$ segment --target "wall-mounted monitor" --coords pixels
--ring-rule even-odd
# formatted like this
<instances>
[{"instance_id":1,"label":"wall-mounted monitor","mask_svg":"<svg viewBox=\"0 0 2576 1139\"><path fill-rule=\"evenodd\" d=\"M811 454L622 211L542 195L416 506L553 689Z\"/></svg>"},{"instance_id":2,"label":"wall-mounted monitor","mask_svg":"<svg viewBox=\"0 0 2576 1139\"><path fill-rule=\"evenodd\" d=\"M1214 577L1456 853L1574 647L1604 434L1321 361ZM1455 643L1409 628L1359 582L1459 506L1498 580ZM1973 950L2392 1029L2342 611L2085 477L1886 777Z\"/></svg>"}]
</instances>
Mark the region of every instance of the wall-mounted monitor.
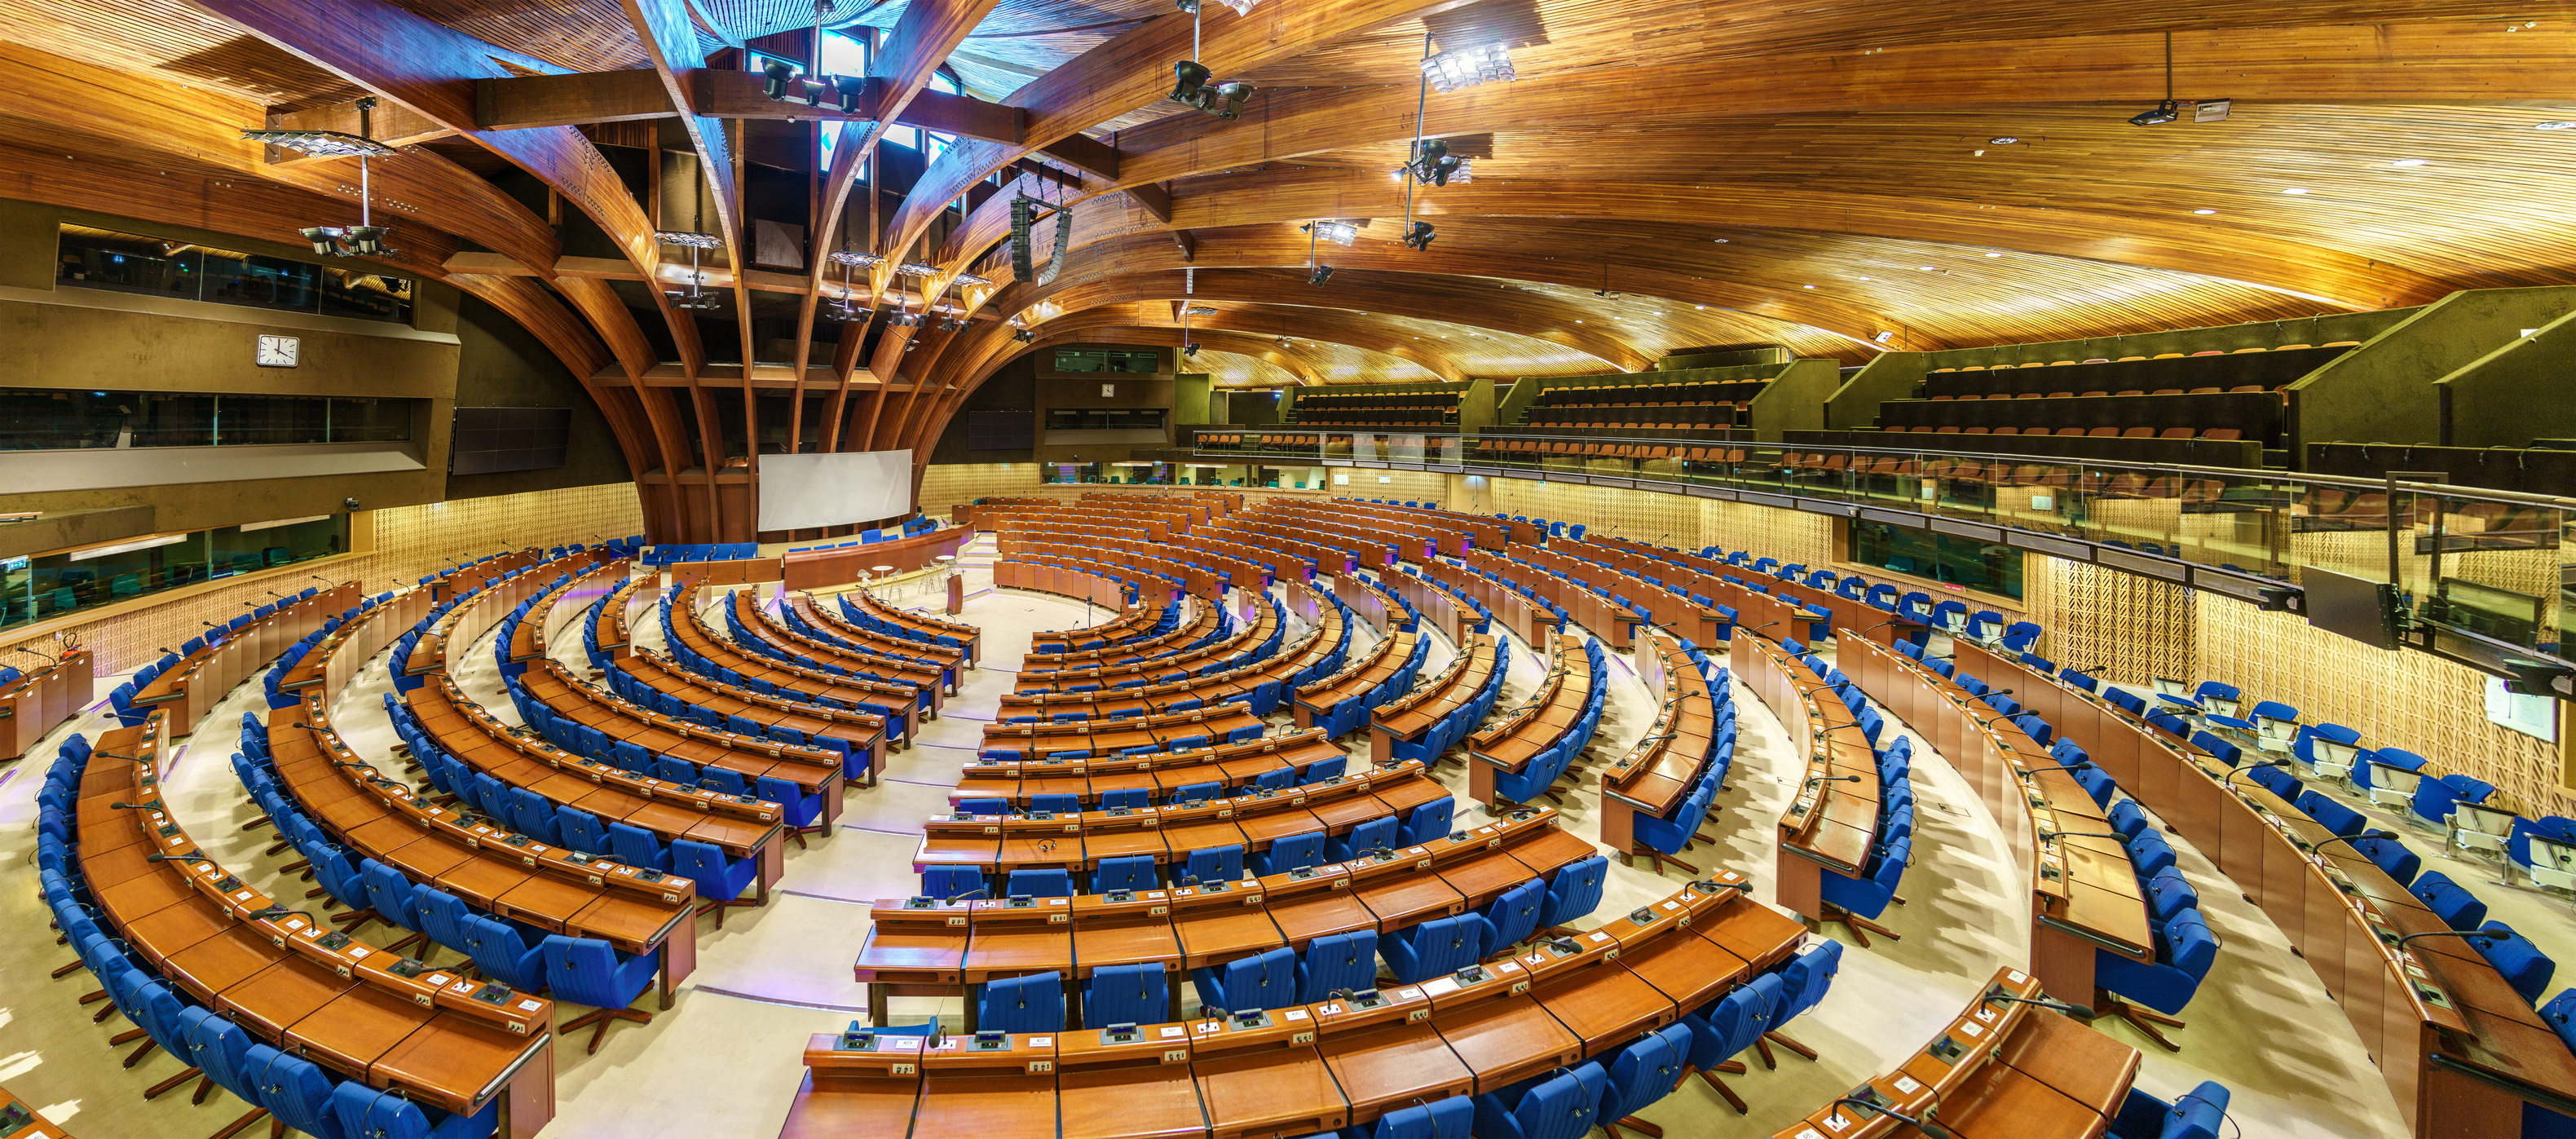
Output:
<instances>
[{"instance_id":1,"label":"wall-mounted monitor","mask_svg":"<svg viewBox=\"0 0 2576 1139\"><path fill-rule=\"evenodd\" d=\"M2305 590L2306 611L2311 625L2385 650L2400 648L2394 587L2385 583L2335 573L2311 567L2302 572L2301 584Z\"/></svg>"}]
</instances>

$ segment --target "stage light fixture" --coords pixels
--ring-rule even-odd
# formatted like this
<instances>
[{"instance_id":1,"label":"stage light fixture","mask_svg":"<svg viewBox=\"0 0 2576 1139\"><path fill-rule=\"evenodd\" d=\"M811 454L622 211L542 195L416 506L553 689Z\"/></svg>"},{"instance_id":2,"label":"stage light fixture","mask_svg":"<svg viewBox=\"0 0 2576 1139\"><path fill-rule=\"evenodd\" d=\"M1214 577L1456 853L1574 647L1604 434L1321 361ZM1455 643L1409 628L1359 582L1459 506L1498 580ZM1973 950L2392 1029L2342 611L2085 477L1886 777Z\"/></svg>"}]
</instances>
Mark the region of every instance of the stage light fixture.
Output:
<instances>
[{"instance_id":1,"label":"stage light fixture","mask_svg":"<svg viewBox=\"0 0 2576 1139\"><path fill-rule=\"evenodd\" d=\"M355 157L359 160L361 216L358 227L307 227L299 230L318 254L329 256L363 255L378 256L400 252L384 244L392 229L371 224L371 180L368 159L395 156L396 149L371 139L372 111L378 100L370 95L354 101L359 114L359 134L351 135L340 132L251 129L240 131L242 138L323 158ZM352 238L363 234L364 247Z\"/></svg>"},{"instance_id":2,"label":"stage light fixture","mask_svg":"<svg viewBox=\"0 0 2576 1139\"><path fill-rule=\"evenodd\" d=\"M2179 117L2179 105L2175 100L2168 99L2159 103L2156 108L2132 116L2128 121L2132 125L2141 127L2159 125L2175 122Z\"/></svg>"},{"instance_id":3,"label":"stage light fixture","mask_svg":"<svg viewBox=\"0 0 2576 1139\"><path fill-rule=\"evenodd\" d=\"M1444 187L1454 179L1464 181L1460 176L1466 169L1466 159L1452 154L1444 139L1428 139L1423 142L1417 156L1407 167L1417 181Z\"/></svg>"},{"instance_id":4,"label":"stage light fixture","mask_svg":"<svg viewBox=\"0 0 2576 1139\"><path fill-rule=\"evenodd\" d=\"M309 241L317 254L329 256L340 254L337 243L343 231L337 227L306 227L300 231L303 237Z\"/></svg>"},{"instance_id":5,"label":"stage light fixture","mask_svg":"<svg viewBox=\"0 0 2576 1139\"><path fill-rule=\"evenodd\" d=\"M964 327L964 321L954 316L943 316L940 321L939 327L941 331L950 332L958 331Z\"/></svg>"},{"instance_id":6,"label":"stage light fixture","mask_svg":"<svg viewBox=\"0 0 2576 1139\"><path fill-rule=\"evenodd\" d=\"M1501 44L1447 51L1428 56L1421 61L1421 73L1434 91L1444 94L1490 82L1510 82L1517 78L1507 51Z\"/></svg>"},{"instance_id":7,"label":"stage light fixture","mask_svg":"<svg viewBox=\"0 0 2576 1139\"><path fill-rule=\"evenodd\" d=\"M1022 328L1013 333L1014 340L1022 344L1033 343L1036 337L1033 329Z\"/></svg>"},{"instance_id":8,"label":"stage light fixture","mask_svg":"<svg viewBox=\"0 0 2576 1139\"><path fill-rule=\"evenodd\" d=\"M1203 65L1193 60L1182 60L1175 63L1175 86L1169 97L1170 101L1194 106L1198 104L1200 92L1213 78L1213 73Z\"/></svg>"},{"instance_id":9,"label":"stage light fixture","mask_svg":"<svg viewBox=\"0 0 2576 1139\"><path fill-rule=\"evenodd\" d=\"M925 262L913 261L900 264L896 269L899 274L906 277L920 279L937 275L938 267Z\"/></svg>"},{"instance_id":10,"label":"stage light fixture","mask_svg":"<svg viewBox=\"0 0 2576 1139\"><path fill-rule=\"evenodd\" d=\"M1435 236L1435 227L1427 221L1416 221L1402 239L1403 244L1418 251L1426 251Z\"/></svg>"},{"instance_id":11,"label":"stage light fixture","mask_svg":"<svg viewBox=\"0 0 2576 1139\"><path fill-rule=\"evenodd\" d=\"M951 284L974 285L989 285L993 283L990 279L974 273L960 272L951 279Z\"/></svg>"},{"instance_id":12,"label":"stage light fixture","mask_svg":"<svg viewBox=\"0 0 2576 1139\"><path fill-rule=\"evenodd\" d=\"M658 242L683 246L690 249L690 288L686 294L673 294L672 307L695 311L706 311L718 308L720 301L716 294L704 293L700 286L704 278L699 266L700 251L720 246L723 240L716 235L682 231L657 231L655 236Z\"/></svg>"},{"instance_id":13,"label":"stage light fixture","mask_svg":"<svg viewBox=\"0 0 2576 1139\"><path fill-rule=\"evenodd\" d=\"M382 256L396 252L385 243L393 227L386 226L363 225L349 228L345 233L344 240L356 254L369 256Z\"/></svg>"},{"instance_id":14,"label":"stage light fixture","mask_svg":"<svg viewBox=\"0 0 2576 1139\"><path fill-rule=\"evenodd\" d=\"M1200 345L1195 342L1188 342L1184 344L1184 355L1194 357L1200 352Z\"/></svg>"},{"instance_id":15,"label":"stage light fixture","mask_svg":"<svg viewBox=\"0 0 2576 1139\"><path fill-rule=\"evenodd\" d=\"M1310 271L1309 284L1315 286L1322 286L1328 281L1334 270L1331 265L1316 265Z\"/></svg>"},{"instance_id":16,"label":"stage light fixture","mask_svg":"<svg viewBox=\"0 0 2576 1139\"><path fill-rule=\"evenodd\" d=\"M1300 229L1317 239L1347 246L1353 244L1359 228L1352 223L1337 221L1317 221L1301 225Z\"/></svg>"},{"instance_id":17,"label":"stage light fixture","mask_svg":"<svg viewBox=\"0 0 2576 1139\"><path fill-rule=\"evenodd\" d=\"M790 84L796 79L797 69L793 65L780 60L770 59L764 63L764 94L772 101L784 101L787 96Z\"/></svg>"},{"instance_id":18,"label":"stage light fixture","mask_svg":"<svg viewBox=\"0 0 2576 1139\"><path fill-rule=\"evenodd\" d=\"M886 259L882 255L846 250L838 250L828 255L831 262L847 267L872 267L883 264Z\"/></svg>"},{"instance_id":19,"label":"stage light fixture","mask_svg":"<svg viewBox=\"0 0 2576 1139\"><path fill-rule=\"evenodd\" d=\"M1215 86L1213 99L1202 96L1198 109L1224 120L1233 120L1239 117L1244 105L1255 90L1254 84L1242 81L1229 81Z\"/></svg>"},{"instance_id":20,"label":"stage light fixture","mask_svg":"<svg viewBox=\"0 0 2576 1139\"><path fill-rule=\"evenodd\" d=\"M866 86L865 77L841 75L829 77L834 92L836 109L842 114L856 115L861 113L860 100Z\"/></svg>"}]
</instances>

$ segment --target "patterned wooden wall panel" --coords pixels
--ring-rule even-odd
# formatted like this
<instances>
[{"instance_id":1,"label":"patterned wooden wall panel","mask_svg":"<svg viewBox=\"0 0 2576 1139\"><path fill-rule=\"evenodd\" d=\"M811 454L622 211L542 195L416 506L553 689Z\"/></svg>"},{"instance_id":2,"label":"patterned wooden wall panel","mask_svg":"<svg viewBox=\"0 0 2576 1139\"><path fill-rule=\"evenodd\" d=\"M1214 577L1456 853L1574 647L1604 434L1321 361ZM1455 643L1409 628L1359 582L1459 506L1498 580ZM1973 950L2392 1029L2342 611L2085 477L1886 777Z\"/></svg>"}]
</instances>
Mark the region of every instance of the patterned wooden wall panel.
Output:
<instances>
[{"instance_id":1,"label":"patterned wooden wall panel","mask_svg":"<svg viewBox=\"0 0 2576 1139\"><path fill-rule=\"evenodd\" d=\"M616 539L644 530L634 484L619 483L374 510L375 551L346 561L216 583L205 591L78 626L70 634L92 649L100 677L129 672L205 630L201 622L226 620L247 608L245 603L271 601L268 591L291 593L322 584L312 574L338 582L358 579L371 594L405 585L445 565L448 557L468 558L507 549L593 541L594 534ZM55 650L49 637L15 642L49 653Z\"/></svg>"},{"instance_id":2,"label":"patterned wooden wall panel","mask_svg":"<svg viewBox=\"0 0 2576 1139\"><path fill-rule=\"evenodd\" d=\"M2396 746L2421 754L2440 766L2495 784L2528 814L2576 814L2576 797L2562 789L2559 757L2554 746L2490 723L2485 717L2485 675L2415 650L2381 651L2313 627L2297 615L2259 611L2249 604L2205 592L2196 598L2199 677L2237 685L2249 699L2275 699L2300 709L2305 722L2330 721L2357 729L2365 746Z\"/></svg>"},{"instance_id":3,"label":"patterned wooden wall panel","mask_svg":"<svg viewBox=\"0 0 2576 1139\"><path fill-rule=\"evenodd\" d=\"M1746 549L1758 557L1776 557L1787 563L1821 568L1838 562L1833 521L1823 515L1737 502L1701 499L1697 501L1703 538L1700 545L1714 544L1727 553Z\"/></svg>"},{"instance_id":4,"label":"patterned wooden wall panel","mask_svg":"<svg viewBox=\"0 0 2576 1139\"><path fill-rule=\"evenodd\" d=\"M1694 549L1705 544L1697 500L1685 496L1528 479L1494 478L1489 483L1491 507L1486 511L1583 524L1592 532L1651 542L1661 538L1664 545Z\"/></svg>"},{"instance_id":5,"label":"patterned wooden wall panel","mask_svg":"<svg viewBox=\"0 0 2576 1139\"><path fill-rule=\"evenodd\" d=\"M971 502L978 497L1029 497L1046 495L1059 488L1043 488L1039 482L1040 465L1032 462L1016 463L962 464L934 464L925 468L917 505L924 513L946 520L952 506Z\"/></svg>"},{"instance_id":6,"label":"patterned wooden wall panel","mask_svg":"<svg viewBox=\"0 0 2576 1139\"><path fill-rule=\"evenodd\" d=\"M2142 685L2159 675L2192 681L2195 671L2195 592L2179 585L2103 567L2040 555L2025 557L2024 594L2028 617L2046 630L2034 650L2064 667L2108 666L2102 677Z\"/></svg>"}]
</instances>

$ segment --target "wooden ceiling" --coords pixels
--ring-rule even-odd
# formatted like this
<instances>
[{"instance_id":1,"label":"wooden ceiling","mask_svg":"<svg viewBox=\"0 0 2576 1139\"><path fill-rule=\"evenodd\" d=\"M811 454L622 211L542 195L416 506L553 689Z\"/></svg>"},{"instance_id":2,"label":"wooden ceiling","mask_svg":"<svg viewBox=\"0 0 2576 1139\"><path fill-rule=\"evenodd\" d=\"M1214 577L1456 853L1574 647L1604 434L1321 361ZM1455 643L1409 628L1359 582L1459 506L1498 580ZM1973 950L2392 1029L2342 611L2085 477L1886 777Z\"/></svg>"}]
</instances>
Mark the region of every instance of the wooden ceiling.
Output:
<instances>
[{"instance_id":1,"label":"wooden ceiling","mask_svg":"<svg viewBox=\"0 0 2576 1139\"><path fill-rule=\"evenodd\" d=\"M737 198L759 164L806 152L778 103L719 104L707 77L748 40L812 27L814 0L29 0L0 12L0 51L21 97L0 103L0 192L274 237L350 209L346 163L271 160L237 131L375 94L422 131L374 176L410 235L402 267L490 298L623 394L606 395L639 470L686 460L681 413L631 381L654 368L678 368L703 423L713 400L772 381L833 397L829 447L880 448L920 444L1018 344L992 319L956 332L895 328L750 375L709 371L695 325L635 281L670 278L645 210L572 127L481 130L475 84L557 73L564 122L632 119L606 72L645 71L691 113L646 129L672 151L699 150L711 228L738 246L754 216L804 225L818 242L994 276L969 302L1056 335L1078 328L1163 338L1184 295L1216 305L1201 363L1229 384L1402 382L1629 370L1679 348L1766 344L1858 364L1881 352L2064 338L2416 304L2460 288L2564 282L2576 267L2576 236L2551 205L2576 195L2576 132L2532 129L2576 114L2576 21L2554 11L2511 17L2459 0L2141 6L2095 0L2006 0L1963 7L1863 0L1791 7L1676 0L1260 0L1247 15L1208 4L1197 52L1217 76L1258 86L1240 119L1226 122L1164 101L1192 24L1166 0L834 0L823 22L876 40L888 115L976 114L996 128L938 155L909 201L879 205L849 191L865 162L806 172L814 200L854 204L824 217L771 217ZM1071 254L1047 285L1009 279L1007 191L952 214L942 204L1025 158L1077 182ZM813 323L822 283L811 273L723 284L725 329L753 350L755 318ZM1408 205L1400 176L1420 105L1423 130L1474 157L1472 181L1412 189L1410 215L1438 227L1427 252L1399 244ZM1508 46L1518 80L1425 97L1413 81L1426 41L1438 49ZM622 263L567 263L545 208L588 214L621 249ZM2165 96L2169 57L2176 98L2235 101L2225 120L2136 128L2125 120ZM1315 251L1335 275L1309 286L1303 221L1366 221L1358 242ZM943 66L988 108L911 95ZM491 182L530 176L556 193L559 206L513 201ZM857 298L891 308L898 282L881 268ZM642 330L668 327L682 359L657 360ZM840 135L854 158L879 138L862 120ZM771 116L750 135L728 115Z\"/></svg>"}]
</instances>

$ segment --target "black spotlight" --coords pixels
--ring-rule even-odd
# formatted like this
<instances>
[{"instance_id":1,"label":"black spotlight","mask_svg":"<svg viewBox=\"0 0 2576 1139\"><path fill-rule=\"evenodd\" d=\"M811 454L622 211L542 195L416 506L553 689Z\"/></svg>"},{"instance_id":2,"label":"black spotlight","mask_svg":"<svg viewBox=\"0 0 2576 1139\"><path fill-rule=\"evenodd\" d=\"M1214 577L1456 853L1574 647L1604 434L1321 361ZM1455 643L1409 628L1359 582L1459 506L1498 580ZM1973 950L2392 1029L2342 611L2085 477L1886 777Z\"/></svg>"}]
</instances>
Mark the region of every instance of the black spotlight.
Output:
<instances>
[{"instance_id":1,"label":"black spotlight","mask_svg":"<svg viewBox=\"0 0 2576 1139\"><path fill-rule=\"evenodd\" d=\"M860 96L865 91L866 81L864 77L842 75L831 77L831 83L836 94L836 107L842 114L858 115L860 108Z\"/></svg>"},{"instance_id":2,"label":"black spotlight","mask_svg":"<svg viewBox=\"0 0 2576 1139\"><path fill-rule=\"evenodd\" d=\"M773 59L764 64L764 93L771 101L784 101L787 97L790 85L798 70L789 63Z\"/></svg>"},{"instance_id":3,"label":"black spotlight","mask_svg":"<svg viewBox=\"0 0 2576 1139\"><path fill-rule=\"evenodd\" d=\"M1201 109L1223 120L1233 120L1239 117L1245 103L1254 90L1253 84L1240 81L1232 81L1217 85L1212 99L1202 96Z\"/></svg>"},{"instance_id":4,"label":"black spotlight","mask_svg":"<svg viewBox=\"0 0 2576 1139\"><path fill-rule=\"evenodd\" d=\"M1463 159L1451 154L1445 140L1429 139L1422 142L1419 154L1409 167L1417 181L1442 186L1463 166Z\"/></svg>"},{"instance_id":5,"label":"black spotlight","mask_svg":"<svg viewBox=\"0 0 2576 1139\"><path fill-rule=\"evenodd\" d=\"M2179 117L2179 106L2175 100L2168 99L2161 102L2153 109L2139 113L2128 120L2131 125L2145 127L2175 122Z\"/></svg>"},{"instance_id":6,"label":"black spotlight","mask_svg":"<svg viewBox=\"0 0 2576 1139\"><path fill-rule=\"evenodd\" d=\"M1402 238L1404 244L1418 251L1426 251L1435 236L1435 227L1426 221L1416 221Z\"/></svg>"},{"instance_id":7,"label":"black spotlight","mask_svg":"<svg viewBox=\"0 0 2576 1139\"><path fill-rule=\"evenodd\" d=\"M1035 334L1033 329L1024 328L1014 331L1013 336L1018 343L1034 343Z\"/></svg>"},{"instance_id":8,"label":"black spotlight","mask_svg":"<svg viewBox=\"0 0 2576 1139\"><path fill-rule=\"evenodd\" d=\"M1184 344L1184 355L1189 356L1194 356L1198 354L1200 350L1200 345L1195 342L1189 342Z\"/></svg>"},{"instance_id":9,"label":"black spotlight","mask_svg":"<svg viewBox=\"0 0 2576 1139\"><path fill-rule=\"evenodd\" d=\"M1175 102L1198 106L1201 89L1213 78L1213 73L1203 65L1193 60L1182 60L1175 63L1176 84L1168 99Z\"/></svg>"},{"instance_id":10,"label":"black spotlight","mask_svg":"<svg viewBox=\"0 0 2576 1139\"><path fill-rule=\"evenodd\" d=\"M346 240L353 251L362 255L377 256L395 252L386 245L386 240L393 227L365 225L348 228L346 232Z\"/></svg>"},{"instance_id":11,"label":"black spotlight","mask_svg":"<svg viewBox=\"0 0 2576 1139\"><path fill-rule=\"evenodd\" d=\"M1310 271L1309 284L1315 286L1322 286L1328 281L1334 270L1331 265L1316 265Z\"/></svg>"},{"instance_id":12,"label":"black spotlight","mask_svg":"<svg viewBox=\"0 0 2576 1139\"><path fill-rule=\"evenodd\" d=\"M330 227L308 227L301 230L301 235L311 243L316 253L320 255L335 256L340 254L337 244L339 231Z\"/></svg>"}]
</instances>

